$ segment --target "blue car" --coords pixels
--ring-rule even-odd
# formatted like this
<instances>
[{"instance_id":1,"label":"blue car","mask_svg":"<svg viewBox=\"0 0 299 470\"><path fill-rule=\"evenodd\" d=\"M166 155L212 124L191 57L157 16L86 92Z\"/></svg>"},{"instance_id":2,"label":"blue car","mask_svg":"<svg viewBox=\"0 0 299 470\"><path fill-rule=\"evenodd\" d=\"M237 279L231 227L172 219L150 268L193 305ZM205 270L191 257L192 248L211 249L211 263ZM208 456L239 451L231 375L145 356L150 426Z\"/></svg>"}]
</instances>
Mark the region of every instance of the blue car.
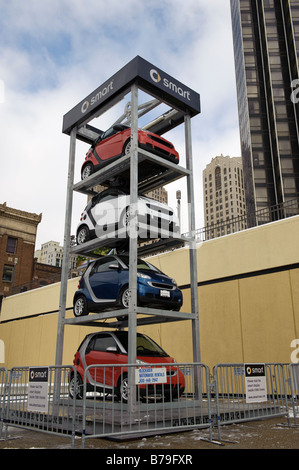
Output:
<instances>
[{"instance_id":1,"label":"blue car","mask_svg":"<svg viewBox=\"0 0 299 470\"><path fill-rule=\"evenodd\" d=\"M73 306L74 315L78 317L86 315L90 312L98 312L116 307L122 309L128 308L129 304L129 255L121 254L123 255L112 255L104 256L97 260L91 262L82 276L77 290L74 295ZM181 290L177 286L175 280L169 277L152 265L138 258L137 263L137 301L139 306L143 306L179 311L181 307L183 298Z\"/></svg>"}]
</instances>

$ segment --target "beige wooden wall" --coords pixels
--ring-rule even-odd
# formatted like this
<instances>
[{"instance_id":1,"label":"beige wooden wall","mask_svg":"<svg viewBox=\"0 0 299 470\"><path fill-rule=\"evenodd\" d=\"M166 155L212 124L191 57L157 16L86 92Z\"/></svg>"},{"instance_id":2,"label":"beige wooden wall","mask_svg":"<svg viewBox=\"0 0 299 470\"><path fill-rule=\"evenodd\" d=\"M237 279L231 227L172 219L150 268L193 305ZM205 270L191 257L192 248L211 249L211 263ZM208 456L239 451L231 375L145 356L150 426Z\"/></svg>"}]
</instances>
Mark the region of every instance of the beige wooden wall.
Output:
<instances>
[{"instance_id":1,"label":"beige wooden wall","mask_svg":"<svg viewBox=\"0 0 299 470\"><path fill-rule=\"evenodd\" d=\"M201 360L211 367L219 362L289 362L292 350L290 346L291 341L299 337L299 216L291 218L198 244L197 254ZM57 324L60 287L59 283L3 299L0 320L0 338L5 344L5 363L0 365L8 367L28 365L53 365L55 361ZM192 349L191 322L185 321L138 328L152 337L171 355L179 362L192 362ZM184 298L183 311L190 312L189 250L187 248L151 257L149 261L174 278L183 289ZM70 364L77 347L85 335L96 329L69 325L65 327L64 364ZM78 279L69 280L67 306L71 308L73 295L77 287ZM73 316L70 309L66 316Z\"/></svg>"}]
</instances>

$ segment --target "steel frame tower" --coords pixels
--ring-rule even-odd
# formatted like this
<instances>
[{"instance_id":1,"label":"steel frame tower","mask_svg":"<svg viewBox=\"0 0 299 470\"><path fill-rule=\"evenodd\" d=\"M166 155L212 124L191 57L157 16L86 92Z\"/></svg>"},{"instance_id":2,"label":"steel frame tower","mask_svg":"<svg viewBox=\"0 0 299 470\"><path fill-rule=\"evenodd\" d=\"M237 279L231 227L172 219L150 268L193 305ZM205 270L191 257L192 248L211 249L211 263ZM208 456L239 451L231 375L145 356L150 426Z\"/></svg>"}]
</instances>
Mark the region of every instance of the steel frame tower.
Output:
<instances>
[{"instance_id":1,"label":"steel frame tower","mask_svg":"<svg viewBox=\"0 0 299 470\"><path fill-rule=\"evenodd\" d=\"M70 136L69 161L64 236L64 250L62 271L56 353L56 367L62 364L65 325L86 325L96 327L128 328L128 364L136 364L136 330L138 325L188 320L192 320L193 362L200 363L200 337L198 311L196 251L195 232L195 213L192 158L191 127L191 118L200 112L200 99L198 94L138 56L65 115L63 122L63 132ZM68 274L69 253L91 255L94 249L107 245L110 240L104 237L70 248L73 190L86 194L94 194L93 188L98 185L117 175L130 179L130 233L136 233L137 225L137 199L139 191L145 192L183 177L187 177L187 187L189 211L189 237L162 239L150 245L138 246L137 236L131 236L129 242L129 280L130 300L128 309L99 313L83 317L69 319L65 318ZM168 311L137 306L137 257L166 249L183 246L189 244L191 292L191 313ZM101 132L87 123L95 117L101 115L128 93L131 93L131 152L86 179L74 184L74 176L76 145L77 138L92 144ZM185 127L186 168L174 164L138 147L138 89L153 95L155 99L172 107L170 114L165 118L156 120L150 130L156 133L161 134L181 124ZM129 366L129 399L128 404L133 412L136 406L136 393L134 368ZM139 177L139 167L148 164L155 164L158 170L156 177L143 179ZM127 316L127 320L106 321L119 316ZM92 105L96 100L96 104L91 111Z\"/></svg>"}]
</instances>

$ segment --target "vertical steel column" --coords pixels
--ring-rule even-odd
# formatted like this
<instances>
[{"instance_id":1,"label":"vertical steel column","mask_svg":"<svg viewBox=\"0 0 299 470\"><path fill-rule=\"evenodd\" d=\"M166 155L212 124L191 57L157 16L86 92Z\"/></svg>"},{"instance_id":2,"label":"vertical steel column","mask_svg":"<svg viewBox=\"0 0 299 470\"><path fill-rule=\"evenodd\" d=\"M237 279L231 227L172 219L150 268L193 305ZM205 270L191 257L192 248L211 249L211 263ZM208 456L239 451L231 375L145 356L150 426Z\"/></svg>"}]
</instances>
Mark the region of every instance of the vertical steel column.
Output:
<instances>
[{"instance_id":1,"label":"vertical steel column","mask_svg":"<svg viewBox=\"0 0 299 470\"><path fill-rule=\"evenodd\" d=\"M131 88L131 146L130 169L130 229L129 252L129 283L130 295L129 299L128 338L128 364L136 364L136 339L137 317L137 246L138 224L138 88L135 83ZM136 405L135 367L129 367L128 370L128 405L131 412L135 411Z\"/></svg>"},{"instance_id":2,"label":"vertical steel column","mask_svg":"<svg viewBox=\"0 0 299 470\"><path fill-rule=\"evenodd\" d=\"M65 220L64 236L63 259L61 277L60 298L58 324L57 331L56 358L55 363L56 366L61 366L63 357L64 327L66 303L68 276L70 253L71 220L72 216L73 192L75 158L76 142L76 135L77 129L76 127L72 129L70 136L69 161L67 189L66 201Z\"/></svg>"},{"instance_id":3,"label":"vertical steel column","mask_svg":"<svg viewBox=\"0 0 299 470\"><path fill-rule=\"evenodd\" d=\"M195 211L194 194L193 171L192 152L191 129L191 120L190 115L185 115L184 121L185 127L186 164L187 169L191 171L187 178L187 188L189 220L189 235L190 239L189 246L190 272L191 296L191 310L195 317L192 321L193 358L194 363L201 362L200 341L199 315L198 302L197 270L196 240L195 237Z\"/></svg>"}]
</instances>

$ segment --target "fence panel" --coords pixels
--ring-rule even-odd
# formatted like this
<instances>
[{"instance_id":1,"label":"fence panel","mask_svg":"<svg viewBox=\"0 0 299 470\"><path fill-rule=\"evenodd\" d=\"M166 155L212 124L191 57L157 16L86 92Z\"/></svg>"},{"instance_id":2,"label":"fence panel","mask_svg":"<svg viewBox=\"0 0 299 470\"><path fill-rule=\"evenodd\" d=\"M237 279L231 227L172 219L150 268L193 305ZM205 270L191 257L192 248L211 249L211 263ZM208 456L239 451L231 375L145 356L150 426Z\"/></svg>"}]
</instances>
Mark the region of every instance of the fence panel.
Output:
<instances>
[{"instance_id":1,"label":"fence panel","mask_svg":"<svg viewBox=\"0 0 299 470\"><path fill-rule=\"evenodd\" d=\"M265 364L265 397L260 399L255 399L249 396L249 392L246 388L245 364L235 364L219 364L214 367L213 374L213 387L215 391L215 397L217 421L218 433L218 439L221 440L221 433L220 429L221 425L237 422L261 419L266 417L287 416L286 381L283 364Z\"/></svg>"},{"instance_id":2,"label":"fence panel","mask_svg":"<svg viewBox=\"0 0 299 470\"><path fill-rule=\"evenodd\" d=\"M7 369L5 368L0 368L0 439L2 438L3 424L4 424L5 414L6 393L7 387Z\"/></svg>"},{"instance_id":3,"label":"fence panel","mask_svg":"<svg viewBox=\"0 0 299 470\"><path fill-rule=\"evenodd\" d=\"M3 418L5 421L5 435L7 438L7 426L13 426L20 427L52 434L57 434L71 438L73 447L76 429L81 429L81 425L78 421L76 414L76 400L72 400L69 396L68 390L70 371L76 374L72 366L59 367L51 366L44 368L48 371L46 379L42 386L41 372L38 376L38 371L42 368L16 367L7 372L7 384L5 393L1 394L3 406ZM33 369L37 371L34 376Z\"/></svg>"},{"instance_id":4,"label":"fence panel","mask_svg":"<svg viewBox=\"0 0 299 470\"><path fill-rule=\"evenodd\" d=\"M78 393L82 396L83 408L83 420L82 447L84 447L85 439L95 437L130 435L152 434L173 430L199 428L210 428L210 438L212 438L212 425L210 405L209 368L202 364L164 364L149 364L145 366L127 365L123 366L113 365L89 366L85 371L82 394L79 390ZM135 377L133 391L129 389L128 377ZM129 398L133 392L133 400Z\"/></svg>"},{"instance_id":5,"label":"fence panel","mask_svg":"<svg viewBox=\"0 0 299 470\"><path fill-rule=\"evenodd\" d=\"M287 377L288 375L287 383L288 387L287 392L288 399L290 406L288 409L288 420L292 419L294 427L299 425L298 421L299 411L299 363L292 363L287 365Z\"/></svg>"}]
</instances>

